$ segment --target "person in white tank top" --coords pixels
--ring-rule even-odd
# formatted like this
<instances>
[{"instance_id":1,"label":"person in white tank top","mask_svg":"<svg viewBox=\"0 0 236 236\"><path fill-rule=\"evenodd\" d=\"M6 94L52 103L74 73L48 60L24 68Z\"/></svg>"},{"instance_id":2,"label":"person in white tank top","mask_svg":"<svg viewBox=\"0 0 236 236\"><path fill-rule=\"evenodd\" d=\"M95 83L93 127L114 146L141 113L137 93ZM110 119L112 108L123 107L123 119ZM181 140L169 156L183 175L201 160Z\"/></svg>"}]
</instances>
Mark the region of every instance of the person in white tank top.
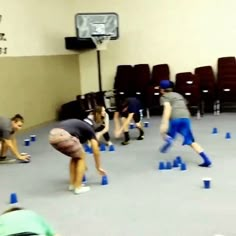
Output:
<instances>
[{"instance_id":1,"label":"person in white tank top","mask_svg":"<svg viewBox=\"0 0 236 236\"><path fill-rule=\"evenodd\" d=\"M102 106L96 106L94 109L84 121L90 124L94 129L96 133L97 140L100 141L102 137L102 135L105 140L107 145L109 146L113 145L111 141L110 142L109 127L109 116L104 107Z\"/></svg>"}]
</instances>

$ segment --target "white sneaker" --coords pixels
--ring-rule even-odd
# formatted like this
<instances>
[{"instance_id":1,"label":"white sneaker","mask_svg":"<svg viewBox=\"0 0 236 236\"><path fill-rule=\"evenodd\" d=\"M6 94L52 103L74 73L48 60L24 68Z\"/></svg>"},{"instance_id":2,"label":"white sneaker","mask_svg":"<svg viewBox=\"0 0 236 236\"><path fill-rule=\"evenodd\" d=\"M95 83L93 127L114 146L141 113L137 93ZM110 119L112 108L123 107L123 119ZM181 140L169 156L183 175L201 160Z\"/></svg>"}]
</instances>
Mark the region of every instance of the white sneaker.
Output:
<instances>
[{"instance_id":1,"label":"white sneaker","mask_svg":"<svg viewBox=\"0 0 236 236\"><path fill-rule=\"evenodd\" d=\"M73 185L69 185L68 188L69 191L73 191L74 190L74 186Z\"/></svg>"},{"instance_id":2,"label":"white sneaker","mask_svg":"<svg viewBox=\"0 0 236 236\"><path fill-rule=\"evenodd\" d=\"M69 185L68 188L69 191L73 191L75 189L73 185ZM83 183L80 185L83 187L86 185Z\"/></svg>"},{"instance_id":3,"label":"white sneaker","mask_svg":"<svg viewBox=\"0 0 236 236\"><path fill-rule=\"evenodd\" d=\"M86 187L83 186L79 188L75 188L74 191L75 194L79 194L84 193L90 191L90 187L86 186Z\"/></svg>"}]
</instances>

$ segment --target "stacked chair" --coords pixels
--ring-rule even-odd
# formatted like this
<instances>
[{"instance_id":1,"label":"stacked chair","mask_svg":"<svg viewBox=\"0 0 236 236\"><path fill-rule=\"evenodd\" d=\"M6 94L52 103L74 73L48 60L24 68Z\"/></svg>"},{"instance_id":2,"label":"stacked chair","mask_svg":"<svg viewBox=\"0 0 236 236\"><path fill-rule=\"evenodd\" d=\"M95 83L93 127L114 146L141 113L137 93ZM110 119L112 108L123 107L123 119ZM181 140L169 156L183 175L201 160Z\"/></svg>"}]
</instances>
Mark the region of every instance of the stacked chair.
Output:
<instances>
[{"instance_id":1,"label":"stacked chair","mask_svg":"<svg viewBox=\"0 0 236 236\"><path fill-rule=\"evenodd\" d=\"M199 67L195 68L195 75L199 78L200 82L201 100L201 112L202 116L205 112L216 112L216 87L216 81L212 66L201 66L203 67Z\"/></svg>"},{"instance_id":2,"label":"stacked chair","mask_svg":"<svg viewBox=\"0 0 236 236\"><path fill-rule=\"evenodd\" d=\"M187 104L192 114L196 114L200 115L201 103L201 98L200 81L198 77L192 73L190 72L181 72L183 73L178 73L176 74L175 87L175 91L183 95L187 101Z\"/></svg>"},{"instance_id":3,"label":"stacked chair","mask_svg":"<svg viewBox=\"0 0 236 236\"><path fill-rule=\"evenodd\" d=\"M131 81L132 86L131 89L131 94L133 97L137 97L140 100L144 107L146 106L146 99L145 101L146 93L146 89L150 82L151 77L151 73L150 68L148 64L136 64L138 65L134 65L133 73L134 71L133 77L133 81Z\"/></svg>"},{"instance_id":4,"label":"stacked chair","mask_svg":"<svg viewBox=\"0 0 236 236\"><path fill-rule=\"evenodd\" d=\"M153 66L151 71L149 64L137 64L135 65L117 65L113 89L109 91L95 92L86 93L85 95L77 95L76 100L62 105L59 111L59 120L74 118L83 119L98 105L104 106L112 118L117 106L122 99L129 97L138 97L143 104L143 108L146 112L148 118L150 113L161 114L163 109L160 105L160 94L159 85L161 80L170 80L170 69L168 64L158 64ZM212 66L203 66L195 68L194 73L188 72L177 73L175 76L175 91L183 95L187 101L188 106L192 114L200 115L206 112L214 112L214 114L220 114L220 109L224 108L228 105L232 105L236 103L236 58L231 56L229 57L222 57L217 59L217 72L215 76Z\"/></svg>"},{"instance_id":5,"label":"stacked chair","mask_svg":"<svg viewBox=\"0 0 236 236\"><path fill-rule=\"evenodd\" d=\"M228 106L232 106L236 101L236 61L235 57L221 57L223 58L218 58L217 65L217 87L218 99L218 103L220 107L217 112L219 113L221 108L222 109L223 109Z\"/></svg>"},{"instance_id":6,"label":"stacked chair","mask_svg":"<svg viewBox=\"0 0 236 236\"><path fill-rule=\"evenodd\" d=\"M169 65L167 64L157 64L159 65L154 65L152 69L151 78L149 85L146 87L145 100L146 98L145 102L147 110L147 115L149 118L150 114L150 111L154 110L158 112L160 114L162 111L160 104L160 95L159 84L161 80L170 80L170 72Z\"/></svg>"},{"instance_id":7,"label":"stacked chair","mask_svg":"<svg viewBox=\"0 0 236 236\"><path fill-rule=\"evenodd\" d=\"M170 78L170 72L169 65L167 64L157 64L159 65L154 65L152 69L151 85L155 86L159 86L160 81L163 80L169 80Z\"/></svg>"},{"instance_id":8,"label":"stacked chair","mask_svg":"<svg viewBox=\"0 0 236 236\"><path fill-rule=\"evenodd\" d=\"M125 95L126 96L130 96L132 93L132 83L134 79L133 78L134 75L133 66L129 65L119 65L117 67L114 84L114 89L115 89L117 94Z\"/></svg>"}]
</instances>

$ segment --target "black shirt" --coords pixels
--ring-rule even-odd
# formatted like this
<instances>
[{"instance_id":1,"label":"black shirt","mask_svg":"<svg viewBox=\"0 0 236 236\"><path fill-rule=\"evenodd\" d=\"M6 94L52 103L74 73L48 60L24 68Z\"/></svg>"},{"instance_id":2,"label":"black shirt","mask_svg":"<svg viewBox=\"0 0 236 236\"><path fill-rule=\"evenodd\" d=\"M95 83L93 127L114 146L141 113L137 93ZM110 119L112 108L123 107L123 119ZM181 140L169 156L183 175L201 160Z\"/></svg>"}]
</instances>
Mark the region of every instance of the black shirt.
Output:
<instances>
[{"instance_id":1,"label":"black shirt","mask_svg":"<svg viewBox=\"0 0 236 236\"><path fill-rule=\"evenodd\" d=\"M85 122L77 119L69 119L59 123L58 128L61 128L65 130L73 136L77 137L80 141L82 144L87 142L87 141L92 139L96 139L96 135L95 132L91 126Z\"/></svg>"}]
</instances>

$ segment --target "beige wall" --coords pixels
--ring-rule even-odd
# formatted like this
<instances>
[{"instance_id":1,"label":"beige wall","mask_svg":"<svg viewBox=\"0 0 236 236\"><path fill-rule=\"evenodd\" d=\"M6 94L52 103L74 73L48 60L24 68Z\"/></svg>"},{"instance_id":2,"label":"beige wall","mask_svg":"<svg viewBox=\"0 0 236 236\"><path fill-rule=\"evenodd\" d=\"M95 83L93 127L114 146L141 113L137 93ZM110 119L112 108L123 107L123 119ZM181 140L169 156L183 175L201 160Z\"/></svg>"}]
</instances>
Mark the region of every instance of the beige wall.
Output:
<instances>
[{"instance_id":1,"label":"beige wall","mask_svg":"<svg viewBox=\"0 0 236 236\"><path fill-rule=\"evenodd\" d=\"M120 17L120 40L111 43L108 51L102 53L103 85L104 89L110 89L113 85L115 69L118 64L129 64L148 63L151 65L162 63L169 63L171 70L173 80L176 73L186 71L193 71L195 67L205 65L211 65L215 67L216 61L218 57L236 55L236 22L235 18L236 0L200 0L196 1L184 0L132 0L128 1L102 0L85 1L77 0L77 4L81 12L105 12L113 11L118 13ZM81 67L81 80L83 92L90 91L90 85L87 81L97 77L96 55L95 52L80 55ZM81 65L89 65L84 67Z\"/></svg>"},{"instance_id":2,"label":"beige wall","mask_svg":"<svg viewBox=\"0 0 236 236\"><path fill-rule=\"evenodd\" d=\"M8 47L8 55L0 54L0 85L1 89L0 98L1 103L0 108L0 115L7 116L11 116L17 113L22 113L26 120L25 128L34 126L55 119L57 110L62 104L75 99L75 96L80 93L79 59L76 53L65 50L64 41L64 36L71 36L75 35L74 23L75 5L75 0L40 0L0 0L2 20L0 23L0 31L6 34L7 41L0 41L0 47Z\"/></svg>"},{"instance_id":3,"label":"beige wall","mask_svg":"<svg viewBox=\"0 0 236 236\"><path fill-rule=\"evenodd\" d=\"M57 109L62 104L68 101L74 100L76 95L80 93L80 85L77 56L65 55L59 56L50 56L18 57L0 58L0 79L1 88L0 99L1 103L0 110L1 115L11 116L17 113L22 113L26 120L25 128L30 127L55 119Z\"/></svg>"},{"instance_id":4,"label":"beige wall","mask_svg":"<svg viewBox=\"0 0 236 236\"><path fill-rule=\"evenodd\" d=\"M8 56L21 56L44 55L52 55L71 54L70 51L65 50L64 43L64 37L76 34L75 33L74 21L75 7L75 0L70 0L69 2L66 0L40 0L42 1L34 0L0 0L0 14L3 16L0 25L0 32L6 33L7 40L6 42L0 41L0 47L7 46L8 48Z\"/></svg>"}]
</instances>

